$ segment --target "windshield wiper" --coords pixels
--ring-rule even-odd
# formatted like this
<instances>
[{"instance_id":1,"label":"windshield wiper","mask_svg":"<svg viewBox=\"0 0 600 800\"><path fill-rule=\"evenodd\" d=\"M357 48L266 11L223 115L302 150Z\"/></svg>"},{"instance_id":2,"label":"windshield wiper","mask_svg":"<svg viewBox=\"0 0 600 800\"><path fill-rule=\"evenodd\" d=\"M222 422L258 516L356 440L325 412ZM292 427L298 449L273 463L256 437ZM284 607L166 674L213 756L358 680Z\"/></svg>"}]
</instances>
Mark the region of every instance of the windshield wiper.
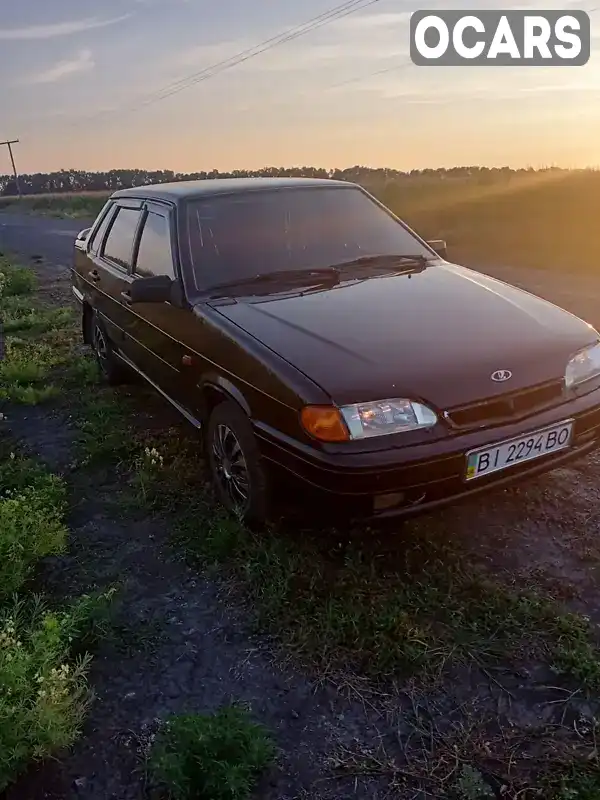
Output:
<instances>
[{"instance_id":1,"label":"windshield wiper","mask_svg":"<svg viewBox=\"0 0 600 800\"><path fill-rule=\"evenodd\" d=\"M362 256L346 262L342 262L335 265L337 269L344 270L355 267L392 268L406 264L408 268L415 265L419 268L424 268L432 258L423 255L409 254L383 254L379 255Z\"/></svg>"},{"instance_id":2,"label":"windshield wiper","mask_svg":"<svg viewBox=\"0 0 600 800\"><path fill-rule=\"evenodd\" d=\"M237 289L262 285L279 284L285 286L294 285L334 285L339 282L340 277L339 270L335 267L326 267L328 268L285 270L279 270L266 273L259 273L249 277L216 285L210 288L211 298L222 296L222 292L231 289Z\"/></svg>"},{"instance_id":3,"label":"windshield wiper","mask_svg":"<svg viewBox=\"0 0 600 800\"><path fill-rule=\"evenodd\" d=\"M276 270L218 284L209 288L209 298L214 299L221 297L233 290L276 285L284 287L294 286L327 287L336 285L346 278L348 272L354 273L363 269L369 273L382 270L386 273L395 274L423 271L431 259L423 255L401 254L385 254L364 256L322 268L306 268L291 270Z\"/></svg>"}]
</instances>

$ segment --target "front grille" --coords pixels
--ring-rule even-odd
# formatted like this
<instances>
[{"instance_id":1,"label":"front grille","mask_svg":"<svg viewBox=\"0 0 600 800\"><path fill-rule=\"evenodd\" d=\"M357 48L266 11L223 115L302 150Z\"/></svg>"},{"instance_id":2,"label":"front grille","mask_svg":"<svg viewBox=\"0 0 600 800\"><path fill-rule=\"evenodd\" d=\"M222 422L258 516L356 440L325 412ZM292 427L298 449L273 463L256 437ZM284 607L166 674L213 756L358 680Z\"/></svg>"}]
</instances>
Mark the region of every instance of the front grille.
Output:
<instances>
[{"instance_id":1,"label":"front grille","mask_svg":"<svg viewBox=\"0 0 600 800\"><path fill-rule=\"evenodd\" d=\"M446 412L444 416L453 427L461 430L482 427L489 425L516 420L558 404L563 398L563 380L558 380L508 394L452 409Z\"/></svg>"}]
</instances>

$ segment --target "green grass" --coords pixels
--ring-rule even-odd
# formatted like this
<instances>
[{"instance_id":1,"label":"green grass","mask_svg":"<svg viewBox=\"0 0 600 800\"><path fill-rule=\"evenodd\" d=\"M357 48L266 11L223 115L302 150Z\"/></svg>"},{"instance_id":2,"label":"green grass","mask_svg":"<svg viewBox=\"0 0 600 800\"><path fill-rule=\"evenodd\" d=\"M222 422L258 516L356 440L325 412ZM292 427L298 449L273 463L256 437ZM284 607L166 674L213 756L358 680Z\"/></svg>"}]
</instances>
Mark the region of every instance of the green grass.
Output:
<instances>
[{"instance_id":1,"label":"green grass","mask_svg":"<svg viewBox=\"0 0 600 800\"><path fill-rule=\"evenodd\" d=\"M134 444L130 430L126 404L113 390L83 393L75 410L79 431L77 440L78 460L82 465L96 466L110 462L117 465L132 458Z\"/></svg>"},{"instance_id":2,"label":"green grass","mask_svg":"<svg viewBox=\"0 0 600 800\"><path fill-rule=\"evenodd\" d=\"M566 775L560 779L558 786L554 788L554 792L552 796L555 800L598 800L600 797L600 765L587 763L579 765L568 770Z\"/></svg>"},{"instance_id":3,"label":"green grass","mask_svg":"<svg viewBox=\"0 0 600 800\"><path fill-rule=\"evenodd\" d=\"M68 614L55 615L38 602L17 601L0 609L0 791L6 788L31 761L38 761L72 744L78 734L87 707L88 695L85 677L89 659L82 658L73 662L70 658L70 618Z\"/></svg>"},{"instance_id":4,"label":"green grass","mask_svg":"<svg viewBox=\"0 0 600 800\"><path fill-rule=\"evenodd\" d=\"M97 363L95 358L90 354L73 354L63 372L63 379L65 386L69 388L73 386L87 388L85 387L96 386L100 383L100 377Z\"/></svg>"},{"instance_id":5,"label":"green grass","mask_svg":"<svg viewBox=\"0 0 600 800\"><path fill-rule=\"evenodd\" d=\"M84 647L102 634L101 618L114 593L110 590L102 595L82 597L65 610L51 610L43 600L27 591L28 581L42 558L63 552L66 546L68 531L64 522L66 506L66 486L60 478L49 473L37 463L12 452L8 441L0 440L0 793L32 762L44 759L67 747L77 738L88 703L86 676L89 660Z\"/></svg>"},{"instance_id":6,"label":"green grass","mask_svg":"<svg viewBox=\"0 0 600 800\"><path fill-rule=\"evenodd\" d=\"M32 462L12 453L4 463L0 463L0 604L22 587L37 562L45 556L62 552L66 545L67 531L63 519L66 497L66 490L63 481L56 476L42 471Z\"/></svg>"},{"instance_id":7,"label":"green grass","mask_svg":"<svg viewBox=\"0 0 600 800\"><path fill-rule=\"evenodd\" d=\"M167 791L172 800L245 800L250 797L259 776L274 760L275 750L265 730L251 719L243 709L233 706L224 708L211 715L191 714L171 717L164 722L157 736L149 757L149 771L154 781Z\"/></svg>"},{"instance_id":8,"label":"green grass","mask_svg":"<svg viewBox=\"0 0 600 800\"><path fill-rule=\"evenodd\" d=\"M393 554L377 558L377 541L351 541L337 548L333 533L272 532L261 535L251 533L234 520L197 504L179 518L178 538L203 566L228 565L248 593L258 626L279 633L291 653L316 666L322 673L363 673L379 679L416 675L433 678L453 662L474 662L485 667L511 660L543 659L591 689L600 689L600 654L595 646L592 628L583 617L562 612L560 605L540 595L495 581L448 540L431 535L424 526L415 526Z\"/></svg>"},{"instance_id":9,"label":"green grass","mask_svg":"<svg viewBox=\"0 0 600 800\"><path fill-rule=\"evenodd\" d=\"M31 405L47 402L57 397L61 390L54 379L58 367L64 367L75 375L77 358L73 353L73 341L78 333L74 312L69 308L55 308L41 305L34 293L37 286L36 275L31 269L12 265L5 257L0 257L0 311L5 339L5 357L0 363L0 401Z\"/></svg>"},{"instance_id":10,"label":"green grass","mask_svg":"<svg viewBox=\"0 0 600 800\"><path fill-rule=\"evenodd\" d=\"M37 286L37 281L34 272L28 269L15 266L10 263L5 257L0 254L0 297L5 298L11 298L26 295L31 295L35 290Z\"/></svg>"},{"instance_id":11,"label":"green grass","mask_svg":"<svg viewBox=\"0 0 600 800\"><path fill-rule=\"evenodd\" d=\"M452 793L457 800L493 800L495 794L484 780L479 772L469 765L463 763L458 777L454 784Z\"/></svg>"},{"instance_id":12,"label":"green grass","mask_svg":"<svg viewBox=\"0 0 600 800\"><path fill-rule=\"evenodd\" d=\"M59 389L49 382L52 371L66 359L63 354L44 343L10 338L7 337L4 360L0 362L0 400L30 405L36 405L55 397L59 394Z\"/></svg>"},{"instance_id":13,"label":"green grass","mask_svg":"<svg viewBox=\"0 0 600 800\"><path fill-rule=\"evenodd\" d=\"M106 633L102 618L112 594L83 596L66 610L51 609L43 600L29 593L41 559L61 554L67 547L68 532L64 518L67 494L65 481L19 453L0 429L0 793L31 763L54 755L77 739L88 701L86 674L89 658L85 648ZM0 402L7 403L37 404L55 398L75 384L78 388L91 382L90 365L73 351L77 330L71 309L48 307L36 296L37 280L32 270L13 265L0 256L0 314L6 339L4 360L0 361Z\"/></svg>"},{"instance_id":14,"label":"green grass","mask_svg":"<svg viewBox=\"0 0 600 800\"><path fill-rule=\"evenodd\" d=\"M69 308L39 310L32 308L15 309L15 313L5 312L3 325L5 333L13 333L21 331L28 331L41 334L51 330L61 329L72 324L74 320L74 312Z\"/></svg>"}]
</instances>

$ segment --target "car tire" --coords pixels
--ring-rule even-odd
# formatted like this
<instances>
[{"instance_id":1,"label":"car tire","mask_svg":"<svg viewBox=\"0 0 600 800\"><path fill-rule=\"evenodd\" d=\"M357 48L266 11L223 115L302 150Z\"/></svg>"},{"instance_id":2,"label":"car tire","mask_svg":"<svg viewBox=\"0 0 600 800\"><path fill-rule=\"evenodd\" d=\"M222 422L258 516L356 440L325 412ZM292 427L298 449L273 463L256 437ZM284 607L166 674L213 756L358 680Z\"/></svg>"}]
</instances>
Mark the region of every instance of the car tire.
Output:
<instances>
[{"instance_id":1,"label":"car tire","mask_svg":"<svg viewBox=\"0 0 600 800\"><path fill-rule=\"evenodd\" d=\"M234 401L225 401L214 408L209 418L206 431L205 446L212 482L219 500L228 511L246 524L260 527L267 521L269 514L269 497L267 477L264 470L257 443L250 421L242 409Z\"/></svg>"},{"instance_id":2,"label":"car tire","mask_svg":"<svg viewBox=\"0 0 600 800\"><path fill-rule=\"evenodd\" d=\"M95 311L89 316L90 331L89 338L98 366L101 376L109 385L114 386L119 385L126 382L129 376L124 365L120 362L115 354L113 346L109 338L105 328L97 312Z\"/></svg>"}]
</instances>

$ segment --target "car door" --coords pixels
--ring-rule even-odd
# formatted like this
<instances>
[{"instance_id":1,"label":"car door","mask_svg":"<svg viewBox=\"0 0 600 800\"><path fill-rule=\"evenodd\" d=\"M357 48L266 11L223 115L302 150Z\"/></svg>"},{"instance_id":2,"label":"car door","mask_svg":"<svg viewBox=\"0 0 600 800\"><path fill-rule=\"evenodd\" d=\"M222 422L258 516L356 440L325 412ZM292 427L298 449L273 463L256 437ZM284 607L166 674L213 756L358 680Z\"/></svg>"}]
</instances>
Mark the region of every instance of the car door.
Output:
<instances>
[{"instance_id":1,"label":"car door","mask_svg":"<svg viewBox=\"0 0 600 800\"><path fill-rule=\"evenodd\" d=\"M131 313L126 297L132 278L131 271L136 236L142 216L142 206L140 201L118 201L102 235L103 224L98 231L99 237L95 236L90 246L89 257L93 264L93 268L89 274L89 279L95 284L94 305L104 323L107 334L116 347L127 356L131 357L125 335Z\"/></svg>"},{"instance_id":2,"label":"car door","mask_svg":"<svg viewBox=\"0 0 600 800\"><path fill-rule=\"evenodd\" d=\"M85 294L94 308L98 308L101 302L100 293L98 289L100 259L99 254L114 215L117 209L113 201L109 201L103 209L92 227L91 233L84 242L76 239L74 253L74 269L77 279L74 283L81 290L85 290Z\"/></svg>"},{"instance_id":3,"label":"car door","mask_svg":"<svg viewBox=\"0 0 600 800\"><path fill-rule=\"evenodd\" d=\"M184 350L181 339L193 316L189 310L166 303L136 303L131 308L132 313L128 321L127 335L135 352L134 361L142 373L171 399L179 402L182 398L182 375ZM174 225L174 208L160 203L146 202L135 252L132 274L134 279L164 275L180 281Z\"/></svg>"}]
</instances>

